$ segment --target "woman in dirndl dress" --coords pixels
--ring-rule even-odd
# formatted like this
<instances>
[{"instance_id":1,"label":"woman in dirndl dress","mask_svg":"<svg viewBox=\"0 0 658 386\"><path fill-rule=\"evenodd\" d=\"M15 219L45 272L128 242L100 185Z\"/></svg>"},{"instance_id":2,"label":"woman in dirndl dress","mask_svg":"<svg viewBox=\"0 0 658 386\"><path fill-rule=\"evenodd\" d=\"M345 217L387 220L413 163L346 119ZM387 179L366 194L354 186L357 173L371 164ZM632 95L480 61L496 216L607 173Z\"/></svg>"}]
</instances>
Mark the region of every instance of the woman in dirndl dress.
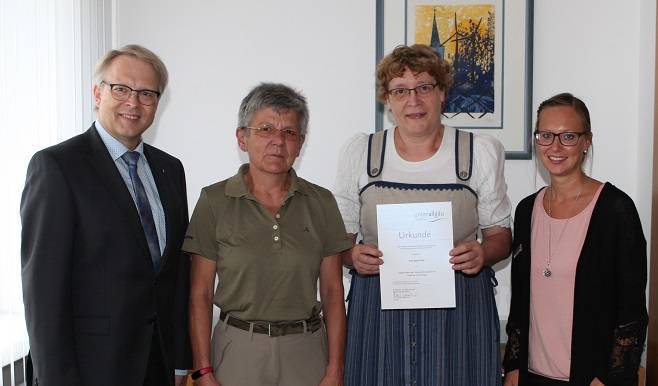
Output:
<instances>
[{"instance_id":1,"label":"woman in dirndl dress","mask_svg":"<svg viewBox=\"0 0 658 386\"><path fill-rule=\"evenodd\" d=\"M370 135L360 134L349 140L342 149L334 193L348 232L361 241L343 255L343 263L351 269L352 280L348 301L348 335L345 369L345 384L349 386L402 385L497 386L501 384L499 321L493 291L496 282L491 265L507 257L511 247L510 214L511 208L504 179L504 149L498 141L488 136L466 133L441 124L441 116L451 78L450 66L431 48L422 45L398 46L379 63L377 70L378 96L392 114L397 127ZM454 246L447 258L455 272L456 307L439 309L382 310L380 304L379 266L387 261L378 249L376 204L448 201L452 203Z\"/></svg>"}]
</instances>

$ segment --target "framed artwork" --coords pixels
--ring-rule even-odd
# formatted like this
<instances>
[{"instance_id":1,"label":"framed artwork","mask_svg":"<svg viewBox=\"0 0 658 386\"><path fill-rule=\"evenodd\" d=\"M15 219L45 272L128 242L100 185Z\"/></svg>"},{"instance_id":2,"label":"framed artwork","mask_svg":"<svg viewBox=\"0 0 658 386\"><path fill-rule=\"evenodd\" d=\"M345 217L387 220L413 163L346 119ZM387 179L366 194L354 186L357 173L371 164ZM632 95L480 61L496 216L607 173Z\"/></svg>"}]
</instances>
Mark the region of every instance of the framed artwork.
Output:
<instances>
[{"instance_id":1,"label":"framed artwork","mask_svg":"<svg viewBox=\"0 0 658 386\"><path fill-rule=\"evenodd\" d=\"M425 44L429 46L453 66L453 84L448 91L442 113L442 122L447 125L474 132L486 133L499 139L505 147L507 159L531 159L532 113L532 50L533 0L377 0L377 43L376 48L377 62L399 45ZM392 119L385 114L385 107L378 102L376 112L376 129L381 130L394 126Z\"/></svg>"}]
</instances>

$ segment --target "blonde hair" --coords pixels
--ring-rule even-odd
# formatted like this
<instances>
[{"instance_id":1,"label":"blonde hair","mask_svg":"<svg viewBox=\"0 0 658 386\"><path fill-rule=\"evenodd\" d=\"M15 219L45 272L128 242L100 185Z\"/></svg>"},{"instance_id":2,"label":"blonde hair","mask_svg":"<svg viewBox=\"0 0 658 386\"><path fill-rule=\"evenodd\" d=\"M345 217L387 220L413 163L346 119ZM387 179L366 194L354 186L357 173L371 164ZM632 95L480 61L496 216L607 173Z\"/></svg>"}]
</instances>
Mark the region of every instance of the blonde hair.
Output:
<instances>
[{"instance_id":1,"label":"blonde hair","mask_svg":"<svg viewBox=\"0 0 658 386\"><path fill-rule=\"evenodd\" d=\"M157 91L161 93L165 90L168 82L168 72L165 65L159 57L154 53L146 48L136 44L132 44L107 52L98 62L95 67L94 80L95 84L100 86L100 84L108 68L114 59L122 55L130 56L147 63L151 65L155 71L158 82Z\"/></svg>"}]
</instances>

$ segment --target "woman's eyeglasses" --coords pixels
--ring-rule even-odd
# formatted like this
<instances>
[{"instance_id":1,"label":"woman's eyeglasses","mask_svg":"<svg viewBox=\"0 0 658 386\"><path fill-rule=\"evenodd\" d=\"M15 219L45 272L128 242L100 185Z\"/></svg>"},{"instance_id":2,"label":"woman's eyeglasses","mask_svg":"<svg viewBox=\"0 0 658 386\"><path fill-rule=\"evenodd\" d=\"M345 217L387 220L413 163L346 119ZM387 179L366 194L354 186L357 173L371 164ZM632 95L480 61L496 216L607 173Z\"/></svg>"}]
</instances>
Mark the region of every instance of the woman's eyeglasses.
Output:
<instances>
[{"instance_id":1,"label":"woman's eyeglasses","mask_svg":"<svg viewBox=\"0 0 658 386\"><path fill-rule=\"evenodd\" d=\"M549 146L553 144L555 137L559 137L559 142L564 146L575 146L578 142L581 136L587 133L583 132L568 132L554 133L549 131L545 131L537 130L534 134L536 144L542 146Z\"/></svg>"},{"instance_id":2,"label":"woman's eyeglasses","mask_svg":"<svg viewBox=\"0 0 658 386\"><path fill-rule=\"evenodd\" d=\"M409 97L413 90L417 96L425 96L430 94L438 84L422 84L414 88L395 88L388 90L388 94L393 98L397 100L403 100Z\"/></svg>"},{"instance_id":3,"label":"woman's eyeglasses","mask_svg":"<svg viewBox=\"0 0 658 386\"><path fill-rule=\"evenodd\" d=\"M294 142L298 142L303 136L297 131L293 129L279 129L273 126L269 125L264 125L259 127L242 127L242 129L248 129L252 131L257 135L264 138L270 138L274 137L280 133L284 133L284 138L288 141Z\"/></svg>"}]
</instances>

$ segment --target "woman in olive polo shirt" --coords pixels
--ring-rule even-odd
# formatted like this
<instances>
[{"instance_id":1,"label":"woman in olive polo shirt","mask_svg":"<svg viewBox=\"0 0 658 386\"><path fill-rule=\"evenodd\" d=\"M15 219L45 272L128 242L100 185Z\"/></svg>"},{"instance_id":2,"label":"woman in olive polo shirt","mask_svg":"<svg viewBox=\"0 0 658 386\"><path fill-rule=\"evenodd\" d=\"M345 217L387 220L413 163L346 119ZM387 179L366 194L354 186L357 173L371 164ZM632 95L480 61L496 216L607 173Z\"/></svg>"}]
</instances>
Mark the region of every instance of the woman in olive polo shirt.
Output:
<instances>
[{"instance_id":1,"label":"woman in olive polo shirt","mask_svg":"<svg viewBox=\"0 0 658 386\"><path fill-rule=\"evenodd\" d=\"M252 385L343 385L345 319L340 252L351 247L336 203L330 191L298 178L292 166L301 150L308 124L308 108L304 97L287 86L276 84L260 84L243 99L239 112L239 124L236 135L240 149L248 153L249 163L241 166L237 175L203 189L189 225L183 249L192 254L190 309L190 330L195 370L193 376L199 385L247 386ZM220 319L210 342L212 302L221 308ZM321 303L317 301L317 283L319 278ZM219 283L214 292L215 273Z\"/></svg>"}]
</instances>

